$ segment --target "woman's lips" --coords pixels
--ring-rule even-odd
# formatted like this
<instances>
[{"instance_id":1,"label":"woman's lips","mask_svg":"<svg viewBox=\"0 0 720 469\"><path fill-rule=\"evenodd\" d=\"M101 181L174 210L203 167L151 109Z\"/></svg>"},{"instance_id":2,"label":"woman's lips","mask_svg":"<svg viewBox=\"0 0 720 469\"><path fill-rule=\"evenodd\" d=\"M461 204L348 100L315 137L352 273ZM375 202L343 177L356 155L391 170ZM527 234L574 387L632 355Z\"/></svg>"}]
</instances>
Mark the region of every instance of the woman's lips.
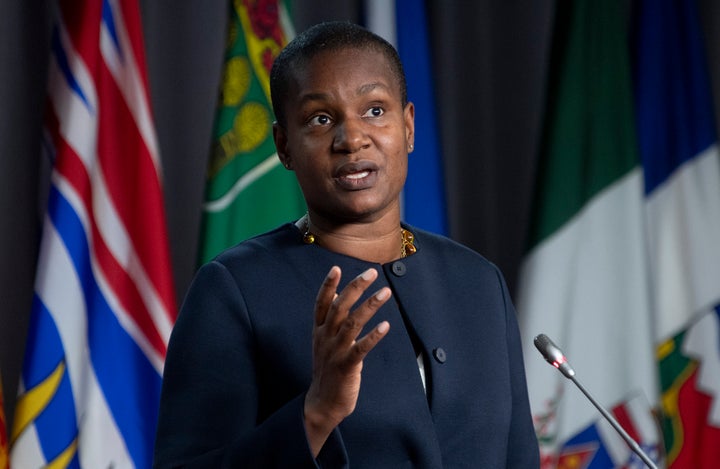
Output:
<instances>
[{"instance_id":1,"label":"woman's lips","mask_svg":"<svg viewBox=\"0 0 720 469\"><path fill-rule=\"evenodd\" d=\"M360 190L370 188L376 183L378 167L375 163L367 161L348 163L341 166L337 169L334 176L339 186L347 190Z\"/></svg>"},{"instance_id":2,"label":"woman's lips","mask_svg":"<svg viewBox=\"0 0 720 469\"><path fill-rule=\"evenodd\" d=\"M365 177L370 174L370 171L361 171L363 172L349 174L343 177L345 177L349 179L360 179Z\"/></svg>"}]
</instances>

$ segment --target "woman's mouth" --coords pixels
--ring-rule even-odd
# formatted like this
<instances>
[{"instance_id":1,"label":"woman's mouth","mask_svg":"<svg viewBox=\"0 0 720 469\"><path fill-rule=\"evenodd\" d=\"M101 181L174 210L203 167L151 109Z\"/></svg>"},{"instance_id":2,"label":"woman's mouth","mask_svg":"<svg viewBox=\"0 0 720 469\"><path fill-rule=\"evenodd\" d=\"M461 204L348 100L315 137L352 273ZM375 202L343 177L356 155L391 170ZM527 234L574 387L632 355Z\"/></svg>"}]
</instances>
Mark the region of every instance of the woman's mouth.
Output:
<instances>
[{"instance_id":1,"label":"woman's mouth","mask_svg":"<svg viewBox=\"0 0 720 469\"><path fill-rule=\"evenodd\" d=\"M378 168L374 163L365 161L366 162L359 162L349 163L342 166L336 170L335 179L340 187L344 189L353 191L366 189L374 186L377 180Z\"/></svg>"},{"instance_id":2,"label":"woman's mouth","mask_svg":"<svg viewBox=\"0 0 720 469\"><path fill-rule=\"evenodd\" d=\"M370 171L361 171L363 172L354 173L346 175L345 177L349 179L356 180L362 179L370 174Z\"/></svg>"}]
</instances>

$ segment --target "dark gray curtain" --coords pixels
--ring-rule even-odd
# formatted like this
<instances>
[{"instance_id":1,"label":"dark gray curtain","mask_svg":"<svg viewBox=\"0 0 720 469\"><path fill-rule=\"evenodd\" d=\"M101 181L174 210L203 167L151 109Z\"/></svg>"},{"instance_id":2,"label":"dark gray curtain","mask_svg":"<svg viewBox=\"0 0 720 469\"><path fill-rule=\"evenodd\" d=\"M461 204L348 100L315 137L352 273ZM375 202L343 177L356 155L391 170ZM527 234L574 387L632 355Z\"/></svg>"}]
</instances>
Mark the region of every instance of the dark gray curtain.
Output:
<instances>
[{"instance_id":1,"label":"dark gray curtain","mask_svg":"<svg viewBox=\"0 0 720 469\"><path fill-rule=\"evenodd\" d=\"M555 0L520 1L516 0L428 0L430 41L435 60L438 113L445 170L451 236L484 254L504 271L513 292L529 215ZM0 366L8 420L12 418L18 377L23 355L45 193L47 170L41 155L40 141L49 37L49 0L0 0L0 249ZM205 170L221 69L229 4L227 0L183 1L141 0L152 101L164 170L165 195L176 288L180 302L193 275ZM326 19L361 20L361 0L293 0L293 16L298 30ZM720 2L699 1L715 90L716 108L720 108Z\"/></svg>"}]
</instances>

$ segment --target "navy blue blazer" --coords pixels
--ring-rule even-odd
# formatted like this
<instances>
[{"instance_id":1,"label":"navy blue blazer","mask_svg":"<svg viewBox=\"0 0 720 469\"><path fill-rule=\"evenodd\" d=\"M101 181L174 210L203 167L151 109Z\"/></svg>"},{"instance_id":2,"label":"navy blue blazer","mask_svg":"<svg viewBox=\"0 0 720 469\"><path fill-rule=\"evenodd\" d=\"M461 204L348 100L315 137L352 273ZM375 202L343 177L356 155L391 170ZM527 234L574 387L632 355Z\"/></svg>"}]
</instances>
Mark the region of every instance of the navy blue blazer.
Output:
<instances>
[{"instance_id":1,"label":"navy blue blazer","mask_svg":"<svg viewBox=\"0 0 720 469\"><path fill-rule=\"evenodd\" d=\"M171 337L165 367L156 444L155 467L226 467L515 468L539 468L538 446L531 419L516 314L500 271L477 253L450 240L411 227L418 253L381 266L327 251L320 246L302 244L300 231L291 223L228 250L199 270L188 292ZM394 297L379 310L369 327L387 319L391 331L364 360L360 395L355 411L334 430L315 461L312 457L304 431L303 401L311 380L311 352L314 302L319 286L333 264L342 267L342 286L372 265L380 274L366 296L387 285ZM424 392L416 355L422 352L428 383Z\"/></svg>"}]
</instances>

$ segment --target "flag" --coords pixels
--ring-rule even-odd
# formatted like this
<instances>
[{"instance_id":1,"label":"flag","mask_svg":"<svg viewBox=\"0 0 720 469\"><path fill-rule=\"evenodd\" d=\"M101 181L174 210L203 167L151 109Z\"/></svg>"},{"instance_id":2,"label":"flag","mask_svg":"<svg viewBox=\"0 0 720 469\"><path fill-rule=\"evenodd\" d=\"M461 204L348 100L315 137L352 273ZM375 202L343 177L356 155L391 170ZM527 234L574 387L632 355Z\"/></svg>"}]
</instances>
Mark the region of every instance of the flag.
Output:
<instances>
[{"instance_id":1,"label":"flag","mask_svg":"<svg viewBox=\"0 0 720 469\"><path fill-rule=\"evenodd\" d=\"M662 389L662 417L663 433L669 468L683 469L715 467L720 458L718 444L720 440L720 333L720 307L702 315L685 329L661 344L658 351Z\"/></svg>"},{"instance_id":2,"label":"flag","mask_svg":"<svg viewBox=\"0 0 720 469\"><path fill-rule=\"evenodd\" d=\"M528 252L521 266L517 298L531 406L545 468L556 459L559 445L594 421L598 413L575 386L543 361L533 346L533 336L545 332L564 350L582 382L602 405L608 406L632 394L642 394L651 403L657 402L657 383L644 225L644 193L634 120L631 68L626 15L618 1L566 0L557 2L545 116Z\"/></svg>"},{"instance_id":3,"label":"flag","mask_svg":"<svg viewBox=\"0 0 720 469\"><path fill-rule=\"evenodd\" d=\"M644 0L638 2L634 22L635 82L638 138L645 178L647 205L649 268L655 309L662 399L663 431L669 468L715 468L720 458L720 286L720 162L710 86L697 7L694 1Z\"/></svg>"},{"instance_id":4,"label":"flag","mask_svg":"<svg viewBox=\"0 0 720 469\"><path fill-rule=\"evenodd\" d=\"M166 348L176 311L163 204L160 163L150 104L138 0L60 0L51 41L44 146L53 162L47 209L44 220L25 355L11 437L11 465L12 469L47 467L151 467L162 372Z\"/></svg>"},{"instance_id":5,"label":"flag","mask_svg":"<svg viewBox=\"0 0 720 469\"><path fill-rule=\"evenodd\" d=\"M2 381L0 378L0 469L8 469L8 450L7 429L6 422L4 414L4 408L2 388Z\"/></svg>"},{"instance_id":6,"label":"flag","mask_svg":"<svg viewBox=\"0 0 720 469\"><path fill-rule=\"evenodd\" d=\"M599 416L596 420L561 445L557 465L558 469L575 469L632 468L643 469L647 465L633 452L625 441L607 420ZM656 429L656 423L652 414L651 406L642 395L636 395L608 409L610 413L633 440L637 442L642 451L657 464L660 457L660 443Z\"/></svg>"},{"instance_id":7,"label":"flag","mask_svg":"<svg viewBox=\"0 0 720 469\"><path fill-rule=\"evenodd\" d=\"M222 250L250 237L273 228L282 223L300 217L305 211L305 203L293 173L280 166L272 135L273 119L269 87L269 75L274 58L294 34L285 3L278 0L238 0L231 3L231 16L223 79L214 128L214 142L207 171L207 179L203 209L199 261L203 263L211 259Z\"/></svg>"},{"instance_id":8,"label":"flag","mask_svg":"<svg viewBox=\"0 0 720 469\"><path fill-rule=\"evenodd\" d=\"M408 98L415 106L415 135L414 148L408 159L408 172L402 198L403 218L409 224L444 235L448 234L444 177L438 132L435 120L435 108L433 70L429 44L425 0L367 0L366 5L367 26L370 30L383 37L397 48L406 75Z\"/></svg>"},{"instance_id":9,"label":"flag","mask_svg":"<svg viewBox=\"0 0 720 469\"><path fill-rule=\"evenodd\" d=\"M418 227L444 235L448 234L446 215L446 202L443 171L435 108L433 70L429 44L425 0L396 0L397 38L397 46L407 78L408 96L415 106L415 139L414 148L409 157L407 178L403 194L403 204L404 218L407 222Z\"/></svg>"}]
</instances>

